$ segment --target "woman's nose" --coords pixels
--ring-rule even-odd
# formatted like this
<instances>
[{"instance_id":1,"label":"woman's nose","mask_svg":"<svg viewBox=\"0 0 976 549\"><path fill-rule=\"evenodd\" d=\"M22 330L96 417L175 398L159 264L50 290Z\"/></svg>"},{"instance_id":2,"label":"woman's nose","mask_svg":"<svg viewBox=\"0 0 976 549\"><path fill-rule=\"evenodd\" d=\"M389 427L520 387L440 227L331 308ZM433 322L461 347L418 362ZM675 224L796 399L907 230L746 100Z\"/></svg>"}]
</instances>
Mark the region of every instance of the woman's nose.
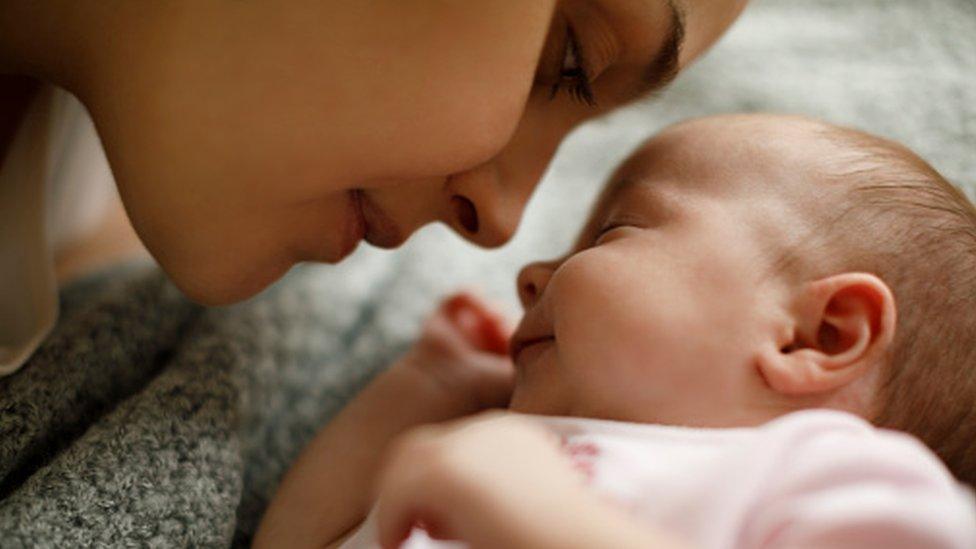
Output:
<instances>
[{"instance_id":1,"label":"woman's nose","mask_svg":"<svg viewBox=\"0 0 976 549\"><path fill-rule=\"evenodd\" d=\"M551 263L541 262L535 262L529 264L522 268L517 277L517 288L520 300L524 308L528 309L536 303L544 291L550 280L553 272L553 267Z\"/></svg>"},{"instance_id":2,"label":"woman's nose","mask_svg":"<svg viewBox=\"0 0 976 549\"><path fill-rule=\"evenodd\" d=\"M498 174L498 166L494 163L490 163L464 173L453 176L447 187L450 208L449 223L456 231L469 240L484 247L496 247L505 244L514 234L520 222L524 208L534 186L510 180L506 181Z\"/></svg>"}]
</instances>

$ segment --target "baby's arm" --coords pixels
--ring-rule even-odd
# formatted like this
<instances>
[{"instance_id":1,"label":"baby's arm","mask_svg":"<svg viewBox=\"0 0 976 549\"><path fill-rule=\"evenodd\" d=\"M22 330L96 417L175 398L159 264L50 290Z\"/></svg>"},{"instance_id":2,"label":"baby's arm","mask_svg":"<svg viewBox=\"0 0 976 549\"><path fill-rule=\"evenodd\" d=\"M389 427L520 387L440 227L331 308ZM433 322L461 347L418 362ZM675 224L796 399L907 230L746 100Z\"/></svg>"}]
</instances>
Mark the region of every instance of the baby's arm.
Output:
<instances>
[{"instance_id":1,"label":"baby's arm","mask_svg":"<svg viewBox=\"0 0 976 549\"><path fill-rule=\"evenodd\" d=\"M629 548L674 548L686 546L679 541L633 519L586 487L580 475L561 451L554 436L518 415L494 413L461 420L450 424L421 427L404 436L395 447L383 476L377 514L380 541L385 548L398 547L416 525L421 525L435 539L461 540L473 548L518 547L545 549L602 547Z\"/></svg>"},{"instance_id":2,"label":"baby's arm","mask_svg":"<svg viewBox=\"0 0 976 549\"><path fill-rule=\"evenodd\" d=\"M374 380L311 442L284 478L262 521L255 539L254 547L322 547L340 540L361 522L371 505L375 476L389 442L399 434L416 425L447 420L488 408L506 405L511 391L513 370L507 356L507 329L503 321L479 301L468 295L458 295L444 302L426 323L421 338L407 354Z\"/></svg>"}]
</instances>

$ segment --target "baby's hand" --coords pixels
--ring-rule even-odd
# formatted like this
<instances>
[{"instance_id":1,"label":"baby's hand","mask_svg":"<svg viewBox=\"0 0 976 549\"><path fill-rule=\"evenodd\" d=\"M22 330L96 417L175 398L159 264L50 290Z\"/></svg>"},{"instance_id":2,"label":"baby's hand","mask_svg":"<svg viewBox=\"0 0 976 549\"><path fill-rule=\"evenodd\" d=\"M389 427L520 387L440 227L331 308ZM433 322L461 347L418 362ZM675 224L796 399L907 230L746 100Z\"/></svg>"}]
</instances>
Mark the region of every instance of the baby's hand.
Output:
<instances>
[{"instance_id":1,"label":"baby's hand","mask_svg":"<svg viewBox=\"0 0 976 549\"><path fill-rule=\"evenodd\" d=\"M523 520L552 518L557 525L566 513L571 516L569 505L587 496L583 479L560 449L559 439L525 418L508 413L497 412L483 414L450 423L420 427L403 436L390 452L379 489L377 524L382 547L398 547L416 525L420 525L435 539L462 540L472 547L497 547L514 546Z\"/></svg>"},{"instance_id":2,"label":"baby's hand","mask_svg":"<svg viewBox=\"0 0 976 549\"><path fill-rule=\"evenodd\" d=\"M447 398L458 401L463 410L459 410L459 414L472 413L486 408L507 406L511 395L515 372L508 356L508 341L511 329L502 316L472 294L458 293L442 302L437 309L425 322L420 338L397 365L397 367L418 372L437 385Z\"/></svg>"}]
</instances>

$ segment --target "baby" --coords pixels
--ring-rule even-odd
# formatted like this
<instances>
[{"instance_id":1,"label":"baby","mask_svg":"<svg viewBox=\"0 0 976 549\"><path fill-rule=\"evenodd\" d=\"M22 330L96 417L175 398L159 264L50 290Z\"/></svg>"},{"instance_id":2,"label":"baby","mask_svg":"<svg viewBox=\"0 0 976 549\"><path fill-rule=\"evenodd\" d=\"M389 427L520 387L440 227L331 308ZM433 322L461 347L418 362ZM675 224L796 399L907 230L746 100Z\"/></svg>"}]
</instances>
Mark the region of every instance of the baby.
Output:
<instances>
[{"instance_id":1,"label":"baby","mask_svg":"<svg viewBox=\"0 0 976 549\"><path fill-rule=\"evenodd\" d=\"M256 538L256 545L440 546L443 540L461 540L473 547L976 547L976 510L970 493L952 477L976 483L976 229L976 212L969 202L921 159L899 145L854 131L795 117L740 115L697 120L669 128L642 146L613 176L572 251L561 259L527 265L517 279L525 314L511 341L508 362L504 321L474 297L459 295L443 303L408 354L370 384L310 445L284 480ZM448 420L508 403L515 414L496 412L412 430L395 444L389 442L415 425Z\"/></svg>"}]
</instances>

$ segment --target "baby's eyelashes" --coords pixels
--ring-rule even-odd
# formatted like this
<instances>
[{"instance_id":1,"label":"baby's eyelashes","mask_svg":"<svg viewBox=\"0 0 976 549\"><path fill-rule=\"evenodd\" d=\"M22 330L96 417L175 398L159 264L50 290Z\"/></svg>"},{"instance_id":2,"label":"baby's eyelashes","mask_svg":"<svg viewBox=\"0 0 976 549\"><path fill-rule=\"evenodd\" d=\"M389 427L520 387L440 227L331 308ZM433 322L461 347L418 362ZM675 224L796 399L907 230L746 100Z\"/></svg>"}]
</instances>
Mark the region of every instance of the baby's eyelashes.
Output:
<instances>
[{"instance_id":1,"label":"baby's eyelashes","mask_svg":"<svg viewBox=\"0 0 976 549\"><path fill-rule=\"evenodd\" d=\"M633 225L622 223L618 223L610 223L599 229L593 240L594 245L598 245L604 242L617 233L622 229L634 227Z\"/></svg>"},{"instance_id":2,"label":"baby's eyelashes","mask_svg":"<svg viewBox=\"0 0 976 549\"><path fill-rule=\"evenodd\" d=\"M598 245L615 238L623 235L629 230L647 228L648 224L646 220L640 217L630 215L625 216L615 216L610 218L601 225L592 239L592 245Z\"/></svg>"}]
</instances>

